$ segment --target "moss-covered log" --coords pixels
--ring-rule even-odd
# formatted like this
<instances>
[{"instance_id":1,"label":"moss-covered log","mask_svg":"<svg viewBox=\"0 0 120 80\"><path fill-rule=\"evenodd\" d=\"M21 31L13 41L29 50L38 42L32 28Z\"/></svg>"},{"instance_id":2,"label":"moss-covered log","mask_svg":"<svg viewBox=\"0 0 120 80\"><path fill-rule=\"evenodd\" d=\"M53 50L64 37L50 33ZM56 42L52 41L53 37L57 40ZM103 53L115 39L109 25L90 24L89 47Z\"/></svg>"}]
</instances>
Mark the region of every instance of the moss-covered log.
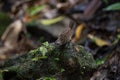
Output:
<instances>
[{"instance_id":1,"label":"moss-covered log","mask_svg":"<svg viewBox=\"0 0 120 80\"><path fill-rule=\"evenodd\" d=\"M5 80L32 80L44 78L46 78L42 80L49 80L49 78L54 78L55 80L59 80L59 78L62 78L62 80L89 80L90 75L86 76L85 72L86 73L87 71L87 73L91 71L96 67L95 62L91 54L88 52L81 46L70 43L67 44L62 46L57 46L53 44L48 44L50 43L45 42L37 49L30 51L29 54L26 54L16 58L6 61L4 65L1 65L1 78L0 80L2 80L3 77L4 79ZM2 68L3 67L5 68ZM5 79L6 78L8 79Z\"/></svg>"}]
</instances>

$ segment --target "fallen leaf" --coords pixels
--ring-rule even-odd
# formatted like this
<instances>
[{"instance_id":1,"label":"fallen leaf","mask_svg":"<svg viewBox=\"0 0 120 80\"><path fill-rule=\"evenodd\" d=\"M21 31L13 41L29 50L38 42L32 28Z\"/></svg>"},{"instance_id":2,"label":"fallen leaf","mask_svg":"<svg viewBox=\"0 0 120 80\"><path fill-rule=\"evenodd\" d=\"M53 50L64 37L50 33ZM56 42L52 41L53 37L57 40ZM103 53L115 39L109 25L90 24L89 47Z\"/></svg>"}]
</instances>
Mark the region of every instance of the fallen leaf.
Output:
<instances>
[{"instance_id":1,"label":"fallen leaf","mask_svg":"<svg viewBox=\"0 0 120 80\"><path fill-rule=\"evenodd\" d=\"M64 16L59 16L59 17L52 19L44 19L40 21L41 23L41 24L45 25L49 25L54 24L64 19Z\"/></svg>"},{"instance_id":2,"label":"fallen leaf","mask_svg":"<svg viewBox=\"0 0 120 80\"><path fill-rule=\"evenodd\" d=\"M45 5L38 5L40 6L36 6L29 9L29 12L31 16L35 15L36 14L42 10L47 6Z\"/></svg>"},{"instance_id":3,"label":"fallen leaf","mask_svg":"<svg viewBox=\"0 0 120 80\"><path fill-rule=\"evenodd\" d=\"M100 47L105 46L110 46L111 44L111 43L100 38L94 36L90 34L89 33L88 38L90 38L94 43L95 41L96 45Z\"/></svg>"},{"instance_id":4,"label":"fallen leaf","mask_svg":"<svg viewBox=\"0 0 120 80\"><path fill-rule=\"evenodd\" d=\"M108 6L102 10L110 11L111 9L112 11L116 10L120 10L120 2L114 4L112 4L109 6Z\"/></svg>"},{"instance_id":5,"label":"fallen leaf","mask_svg":"<svg viewBox=\"0 0 120 80\"><path fill-rule=\"evenodd\" d=\"M83 23L79 25L78 26L75 31L75 38L73 38L72 42L76 42L80 40L82 36L82 33L85 28L86 25Z\"/></svg>"}]
</instances>

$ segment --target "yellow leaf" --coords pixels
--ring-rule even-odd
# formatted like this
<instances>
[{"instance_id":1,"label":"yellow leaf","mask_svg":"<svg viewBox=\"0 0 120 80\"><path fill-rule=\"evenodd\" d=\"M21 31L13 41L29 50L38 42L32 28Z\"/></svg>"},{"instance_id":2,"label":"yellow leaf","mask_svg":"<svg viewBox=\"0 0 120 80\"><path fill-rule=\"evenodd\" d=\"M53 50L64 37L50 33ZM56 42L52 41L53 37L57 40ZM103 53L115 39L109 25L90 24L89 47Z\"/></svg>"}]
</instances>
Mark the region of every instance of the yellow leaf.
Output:
<instances>
[{"instance_id":1,"label":"yellow leaf","mask_svg":"<svg viewBox=\"0 0 120 80\"><path fill-rule=\"evenodd\" d=\"M75 34L75 41L77 41L81 39L81 35L84 28L85 28L85 24L84 23L80 24L76 29Z\"/></svg>"},{"instance_id":2,"label":"yellow leaf","mask_svg":"<svg viewBox=\"0 0 120 80\"><path fill-rule=\"evenodd\" d=\"M111 43L99 38L94 36L90 34L88 36L91 40L95 42L97 46L101 47L104 46L110 46L111 44Z\"/></svg>"}]
</instances>

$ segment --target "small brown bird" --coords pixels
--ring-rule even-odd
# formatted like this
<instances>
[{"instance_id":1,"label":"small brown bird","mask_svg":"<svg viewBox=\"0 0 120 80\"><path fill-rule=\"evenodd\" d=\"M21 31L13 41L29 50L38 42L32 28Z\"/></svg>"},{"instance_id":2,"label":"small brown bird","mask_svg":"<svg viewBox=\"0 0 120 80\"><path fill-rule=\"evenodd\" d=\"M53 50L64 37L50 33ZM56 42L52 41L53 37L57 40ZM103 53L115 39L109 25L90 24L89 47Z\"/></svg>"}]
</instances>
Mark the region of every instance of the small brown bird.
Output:
<instances>
[{"instance_id":1,"label":"small brown bird","mask_svg":"<svg viewBox=\"0 0 120 80\"><path fill-rule=\"evenodd\" d=\"M60 45L62 45L68 42L70 42L73 35L74 22L72 20L69 25L69 27L68 27L63 31L55 42L55 44Z\"/></svg>"}]
</instances>

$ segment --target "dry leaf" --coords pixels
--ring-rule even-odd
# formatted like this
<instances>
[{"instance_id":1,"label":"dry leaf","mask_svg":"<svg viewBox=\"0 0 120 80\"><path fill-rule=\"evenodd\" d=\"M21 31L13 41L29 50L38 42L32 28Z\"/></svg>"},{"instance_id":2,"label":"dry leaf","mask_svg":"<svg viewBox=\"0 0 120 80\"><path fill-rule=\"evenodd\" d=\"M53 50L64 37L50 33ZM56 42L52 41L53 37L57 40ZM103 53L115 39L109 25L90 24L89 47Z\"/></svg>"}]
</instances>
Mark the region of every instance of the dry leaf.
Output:
<instances>
[{"instance_id":1,"label":"dry leaf","mask_svg":"<svg viewBox=\"0 0 120 80\"><path fill-rule=\"evenodd\" d=\"M75 39L74 37L73 42L76 42L80 40L82 35L83 30L84 30L86 25L83 23L81 24L76 28L75 33Z\"/></svg>"},{"instance_id":2,"label":"dry leaf","mask_svg":"<svg viewBox=\"0 0 120 80\"><path fill-rule=\"evenodd\" d=\"M101 47L104 46L110 46L112 44L109 42L104 40L94 36L90 34L88 36L91 40L95 42L97 46Z\"/></svg>"}]
</instances>

